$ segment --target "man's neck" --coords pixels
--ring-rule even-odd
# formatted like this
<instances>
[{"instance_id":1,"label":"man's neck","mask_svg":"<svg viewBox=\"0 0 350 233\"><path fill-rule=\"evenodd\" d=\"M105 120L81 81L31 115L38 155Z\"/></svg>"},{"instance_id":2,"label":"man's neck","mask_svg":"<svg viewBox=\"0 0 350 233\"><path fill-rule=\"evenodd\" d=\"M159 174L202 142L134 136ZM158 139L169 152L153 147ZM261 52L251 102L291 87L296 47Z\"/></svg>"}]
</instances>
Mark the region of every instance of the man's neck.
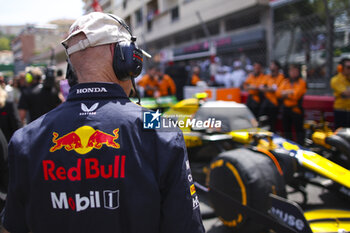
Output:
<instances>
[{"instance_id":1,"label":"man's neck","mask_svg":"<svg viewBox=\"0 0 350 233\"><path fill-rule=\"evenodd\" d=\"M113 71L113 73L109 72L104 69L100 69L98 73L94 72L78 72L78 77L79 83L94 82L104 82L119 83L119 81L115 75Z\"/></svg>"}]
</instances>

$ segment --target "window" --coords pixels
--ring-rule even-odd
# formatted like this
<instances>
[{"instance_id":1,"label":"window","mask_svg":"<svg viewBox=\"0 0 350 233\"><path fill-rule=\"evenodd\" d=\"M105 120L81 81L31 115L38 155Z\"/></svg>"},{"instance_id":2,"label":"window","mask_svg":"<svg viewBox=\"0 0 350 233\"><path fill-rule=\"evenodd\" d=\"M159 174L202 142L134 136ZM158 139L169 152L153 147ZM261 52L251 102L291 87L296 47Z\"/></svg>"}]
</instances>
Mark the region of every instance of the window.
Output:
<instances>
[{"instance_id":1,"label":"window","mask_svg":"<svg viewBox=\"0 0 350 233\"><path fill-rule=\"evenodd\" d=\"M225 26L227 31L235 30L236 29L245 27L253 25L258 24L260 23L259 14L260 13L257 13L253 14L243 15L240 17L234 17L229 19L225 21Z\"/></svg>"},{"instance_id":2,"label":"window","mask_svg":"<svg viewBox=\"0 0 350 233\"><path fill-rule=\"evenodd\" d=\"M152 24L153 20L159 13L158 4L157 0L151 0L147 5L147 14L146 18L147 22L147 30L150 31L152 30Z\"/></svg>"},{"instance_id":3,"label":"window","mask_svg":"<svg viewBox=\"0 0 350 233\"><path fill-rule=\"evenodd\" d=\"M192 38L191 33L182 33L180 34L175 36L174 38L174 42L175 44L179 44L190 41Z\"/></svg>"},{"instance_id":4,"label":"window","mask_svg":"<svg viewBox=\"0 0 350 233\"><path fill-rule=\"evenodd\" d=\"M204 22L205 25L200 25L200 27L195 30L194 31L194 37L197 39L203 38L207 36L205 33L205 28L204 30L203 26L207 27L209 33L209 37L210 36L218 35L219 33L219 24L218 22L206 23Z\"/></svg>"},{"instance_id":5,"label":"window","mask_svg":"<svg viewBox=\"0 0 350 233\"><path fill-rule=\"evenodd\" d=\"M152 21L147 21L147 30L148 32L152 31Z\"/></svg>"},{"instance_id":6,"label":"window","mask_svg":"<svg viewBox=\"0 0 350 233\"><path fill-rule=\"evenodd\" d=\"M219 33L219 23L217 22L213 23L208 24L208 29L211 36L216 35L220 34Z\"/></svg>"},{"instance_id":7,"label":"window","mask_svg":"<svg viewBox=\"0 0 350 233\"><path fill-rule=\"evenodd\" d=\"M142 25L143 21L143 19L142 8L141 8L135 12L136 22L136 27Z\"/></svg>"},{"instance_id":8,"label":"window","mask_svg":"<svg viewBox=\"0 0 350 233\"><path fill-rule=\"evenodd\" d=\"M123 9L126 9L127 5L127 0L123 0Z\"/></svg>"},{"instance_id":9,"label":"window","mask_svg":"<svg viewBox=\"0 0 350 233\"><path fill-rule=\"evenodd\" d=\"M176 7L171 10L171 20L174 21L178 20L179 18L179 9L177 5Z\"/></svg>"}]
</instances>

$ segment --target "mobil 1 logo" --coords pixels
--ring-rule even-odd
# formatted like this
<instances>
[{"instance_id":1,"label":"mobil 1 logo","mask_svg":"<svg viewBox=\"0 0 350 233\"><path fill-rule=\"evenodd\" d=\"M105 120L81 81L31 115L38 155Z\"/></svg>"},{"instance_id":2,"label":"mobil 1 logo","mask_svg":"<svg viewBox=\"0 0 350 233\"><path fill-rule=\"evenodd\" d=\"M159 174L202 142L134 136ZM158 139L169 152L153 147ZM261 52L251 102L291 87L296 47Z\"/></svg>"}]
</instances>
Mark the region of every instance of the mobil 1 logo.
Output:
<instances>
[{"instance_id":1,"label":"mobil 1 logo","mask_svg":"<svg viewBox=\"0 0 350 233\"><path fill-rule=\"evenodd\" d=\"M51 201L53 209L69 210L76 212L80 212L88 209L103 208L113 210L119 208L119 190L106 190L102 191L89 191L88 195L83 195L79 193L74 194L70 195L65 192L55 193L57 192L50 192Z\"/></svg>"},{"instance_id":2,"label":"mobil 1 logo","mask_svg":"<svg viewBox=\"0 0 350 233\"><path fill-rule=\"evenodd\" d=\"M117 209L119 206L119 190L112 191L110 190L105 190L104 192L103 190L104 198L104 207L107 209Z\"/></svg>"}]
</instances>

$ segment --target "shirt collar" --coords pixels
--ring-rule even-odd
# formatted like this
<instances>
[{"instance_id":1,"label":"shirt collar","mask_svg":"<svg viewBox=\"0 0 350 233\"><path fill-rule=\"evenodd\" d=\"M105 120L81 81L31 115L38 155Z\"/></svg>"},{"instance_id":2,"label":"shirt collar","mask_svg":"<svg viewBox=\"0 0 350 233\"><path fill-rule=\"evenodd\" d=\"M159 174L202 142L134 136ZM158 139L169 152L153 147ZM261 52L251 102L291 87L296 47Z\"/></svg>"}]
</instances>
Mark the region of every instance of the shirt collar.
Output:
<instances>
[{"instance_id":1,"label":"shirt collar","mask_svg":"<svg viewBox=\"0 0 350 233\"><path fill-rule=\"evenodd\" d=\"M70 88L69 94L67 100L68 101L76 99L97 98L128 98L121 86L117 84L113 83L98 83L93 82L91 83L82 83L75 85L74 86Z\"/></svg>"}]
</instances>

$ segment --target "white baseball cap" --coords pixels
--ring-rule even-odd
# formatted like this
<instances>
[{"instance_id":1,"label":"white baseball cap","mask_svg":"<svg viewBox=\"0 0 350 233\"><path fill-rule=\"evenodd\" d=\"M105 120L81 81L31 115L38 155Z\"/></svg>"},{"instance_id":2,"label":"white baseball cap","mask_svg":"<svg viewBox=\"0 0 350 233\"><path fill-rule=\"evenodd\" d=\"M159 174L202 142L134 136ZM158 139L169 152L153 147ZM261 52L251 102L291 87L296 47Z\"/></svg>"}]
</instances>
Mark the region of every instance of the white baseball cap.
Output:
<instances>
[{"instance_id":1,"label":"white baseball cap","mask_svg":"<svg viewBox=\"0 0 350 233\"><path fill-rule=\"evenodd\" d=\"M61 42L66 49L68 56L74 53L85 49L88 47L93 47L106 44L109 44L126 41L131 41L132 36L129 28L123 20L117 16L100 12L92 12L88 14L83 16L82 16L75 21L71 26L69 30L69 34L66 39ZM82 32L88 39L81 40L77 43L69 47L68 46L68 41L74 36ZM145 56L150 57L149 54L142 50Z\"/></svg>"}]
</instances>

